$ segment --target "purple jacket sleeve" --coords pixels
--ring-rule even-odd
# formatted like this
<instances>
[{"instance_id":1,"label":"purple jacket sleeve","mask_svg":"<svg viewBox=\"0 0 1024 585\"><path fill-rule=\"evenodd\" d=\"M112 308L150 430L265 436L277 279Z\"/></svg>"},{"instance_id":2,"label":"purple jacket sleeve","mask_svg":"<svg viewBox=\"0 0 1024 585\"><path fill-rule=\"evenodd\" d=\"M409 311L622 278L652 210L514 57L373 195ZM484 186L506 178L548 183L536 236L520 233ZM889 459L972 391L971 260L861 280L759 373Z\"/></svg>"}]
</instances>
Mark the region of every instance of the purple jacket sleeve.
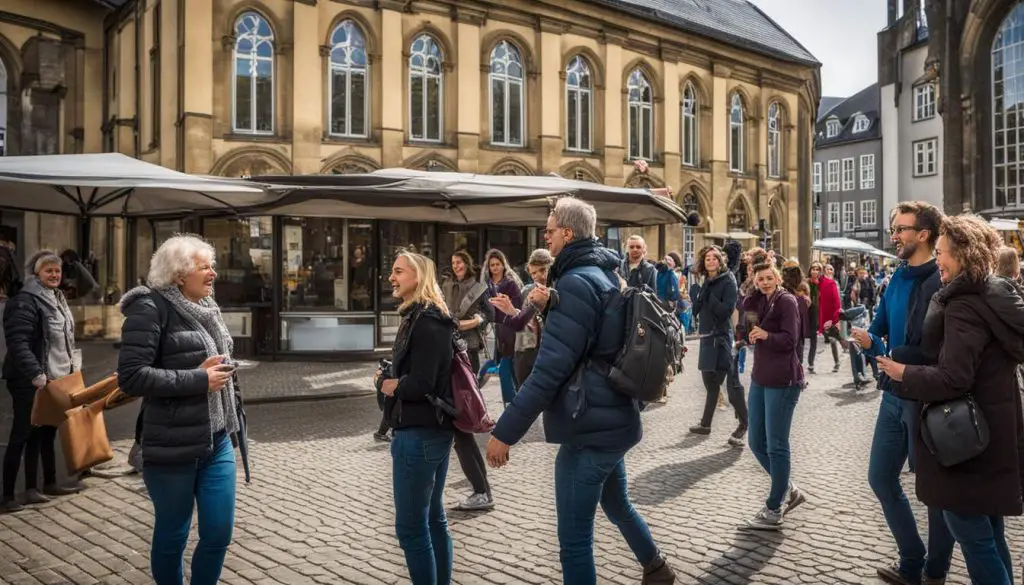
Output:
<instances>
[{"instance_id":1,"label":"purple jacket sleeve","mask_svg":"<svg viewBox=\"0 0 1024 585\"><path fill-rule=\"evenodd\" d=\"M526 302L519 314L513 317L495 308L495 321L504 325L517 332L523 331L537 313L536 307L531 302Z\"/></svg>"},{"instance_id":2,"label":"purple jacket sleeve","mask_svg":"<svg viewBox=\"0 0 1024 585\"><path fill-rule=\"evenodd\" d=\"M775 351L790 351L796 348L798 341L801 337L799 307L796 297L790 294L783 294L776 302L773 310L779 312L780 322L780 327L778 331L769 331L767 339L760 341Z\"/></svg>"}]
</instances>

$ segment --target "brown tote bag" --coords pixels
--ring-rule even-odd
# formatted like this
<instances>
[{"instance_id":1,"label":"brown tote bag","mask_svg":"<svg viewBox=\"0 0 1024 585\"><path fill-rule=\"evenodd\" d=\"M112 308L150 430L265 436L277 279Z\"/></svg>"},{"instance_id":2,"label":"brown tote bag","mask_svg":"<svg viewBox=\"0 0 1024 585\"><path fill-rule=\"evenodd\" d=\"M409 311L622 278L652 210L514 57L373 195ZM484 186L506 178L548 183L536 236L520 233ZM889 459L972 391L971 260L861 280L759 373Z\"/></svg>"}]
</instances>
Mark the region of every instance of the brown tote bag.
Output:
<instances>
[{"instance_id":1,"label":"brown tote bag","mask_svg":"<svg viewBox=\"0 0 1024 585\"><path fill-rule=\"evenodd\" d=\"M91 403L107 396L118 389L117 376L113 374L88 387L84 383L81 371L77 371L69 375L50 382L44 388L37 391L34 402L31 421L34 426L48 426L59 427L66 417L66 412L75 407Z\"/></svg>"},{"instance_id":2,"label":"brown tote bag","mask_svg":"<svg viewBox=\"0 0 1024 585\"><path fill-rule=\"evenodd\" d=\"M132 401L136 398L128 396L115 387L114 391L110 392L105 396L88 404L77 406L67 411L65 420L58 428L69 475L74 475L114 458L105 427L104 410L115 408Z\"/></svg>"}]
</instances>

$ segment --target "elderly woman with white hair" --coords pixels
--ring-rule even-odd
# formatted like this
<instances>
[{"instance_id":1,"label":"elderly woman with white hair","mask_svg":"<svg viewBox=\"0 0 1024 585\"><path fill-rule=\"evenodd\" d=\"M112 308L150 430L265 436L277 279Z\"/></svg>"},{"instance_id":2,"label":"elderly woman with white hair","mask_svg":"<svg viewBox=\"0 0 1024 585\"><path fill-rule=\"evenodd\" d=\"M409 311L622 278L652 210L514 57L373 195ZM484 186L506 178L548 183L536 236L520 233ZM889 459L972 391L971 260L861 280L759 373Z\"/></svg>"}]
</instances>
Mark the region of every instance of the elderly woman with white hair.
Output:
<instances>
[{"instance_id":1,"label":"elderly woman with white hair","mask_svg":"<svg viewBox=\"0 0 1024 585\"><path fill-rule=\"evenodd\" d=\"M151 552L151 569L157 585L183 584L183 559L194 508L198 507L199 541L192 558L191 585L211 585L218 582L233 532L236 482L236 469L232 435L240 429L232 362L233 341L213 298L214 248L198 236L176 235L161 245L152 258L146 284L130 291L120 300L124 321L118 367L120 387L128 395L143 397L141 442L144 480L154 507L155 521Z\"/></svg>"},{"instance_id":2,"label":"elderly woman with white hair","mask_svg":"<svg viewBox=\"0 0 1024 585\"><path fill-rule=\"evenodd\" d=\"M23 452L26 472L25 486L27 503L34 504L46 502L50 497L76 493L77 489L57 485L54 444L57 428L50 426L32 427L31 416L35 394L49 382L69 375L79 367L75 362L74 320L60 287L62 282L62 261L53 251L41 250L31 256L26 264L26 274L31 274L20 291L8 301L4 311L4 328L8 351L3 367L3 376L13 401L13 423L3 462L3 489L0 509L9 512L20 511L23 507L15 498L14 492ZM37 488L37 464L42 459L44 486L41 493Z\"/></svg>"}]
</instances>

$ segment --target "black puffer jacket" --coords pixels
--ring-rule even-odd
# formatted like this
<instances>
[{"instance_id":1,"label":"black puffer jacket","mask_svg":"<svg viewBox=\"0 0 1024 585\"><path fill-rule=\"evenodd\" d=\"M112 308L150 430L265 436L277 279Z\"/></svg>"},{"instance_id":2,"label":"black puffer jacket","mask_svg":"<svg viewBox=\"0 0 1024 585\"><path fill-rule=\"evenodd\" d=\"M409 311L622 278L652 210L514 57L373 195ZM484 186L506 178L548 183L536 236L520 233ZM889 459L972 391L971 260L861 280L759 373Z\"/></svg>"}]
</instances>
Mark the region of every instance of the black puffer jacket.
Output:
<instances>
[{"instance_id":1,"label":"black puffer jacket","mask_svg":"<svg viewBox=\"0 0 1024 585\"><path fill-rule=\"evenodd\" d=\"M453 338L456 328L456 321L444 315L434 306L414 305L403 312L403 319L396 337L393 354L393 374L400 381L393 396L384 400L384 416L394 430L412 427L435 427L453 429L452 420L432 402L432 398L441 399L452 405L451 390L451 363L453 355Z\"/></svg>"},{"instance_id":2,"label":"black puffer jacket","mask_svg":"<svg viewBox=\"0 0 1024 585\"><path fill-rule=\"evenodd\" d=\"M7 346L7 355L3 363L3 377L12 391L36 391L31 381L38 375L45 374L46 357L49 352L48 336L43 328L50 310L38 297L23 290L7 301L3 314L4 330Z\"/></svg>"},{"instance_id":3,"label":"black puffer jacket","mask_svg":"<svg viewBox=\"0 0 1024 585\"><path fill-rule=\"evenodd\" d=\"M163 297L145 287L139 287L127 293L120 303L125 319L122 329L122 345L119 353L118 376L121 390L131 396L144 398L142 438L144 465L179 464L197 460L209 454L213 448L213 437L210 426L207 372L197 367L207 358L201 333L191 328Z\"/></svg>"}]
</instances>

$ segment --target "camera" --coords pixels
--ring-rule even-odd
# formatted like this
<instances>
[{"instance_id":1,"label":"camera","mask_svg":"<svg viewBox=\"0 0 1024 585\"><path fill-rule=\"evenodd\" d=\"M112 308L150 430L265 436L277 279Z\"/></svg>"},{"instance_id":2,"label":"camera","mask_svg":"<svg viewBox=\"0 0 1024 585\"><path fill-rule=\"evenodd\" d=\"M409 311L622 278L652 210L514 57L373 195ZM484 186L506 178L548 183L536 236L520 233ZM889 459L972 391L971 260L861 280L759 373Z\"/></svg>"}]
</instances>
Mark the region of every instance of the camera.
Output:
<instances>
[{"instance_id":1,"label":"camera","mask_svg":"<svg viewBox=\"0 0 1024 585\"><path fill-rule=\"evenodd\" d=\"M380 375L376 377L375 384L375 389L380 392L383 381L393 378L393 364L391 360L385 359L380 359L378 362L378 367L380 371Z\"/></svg>"}]
</instances>

